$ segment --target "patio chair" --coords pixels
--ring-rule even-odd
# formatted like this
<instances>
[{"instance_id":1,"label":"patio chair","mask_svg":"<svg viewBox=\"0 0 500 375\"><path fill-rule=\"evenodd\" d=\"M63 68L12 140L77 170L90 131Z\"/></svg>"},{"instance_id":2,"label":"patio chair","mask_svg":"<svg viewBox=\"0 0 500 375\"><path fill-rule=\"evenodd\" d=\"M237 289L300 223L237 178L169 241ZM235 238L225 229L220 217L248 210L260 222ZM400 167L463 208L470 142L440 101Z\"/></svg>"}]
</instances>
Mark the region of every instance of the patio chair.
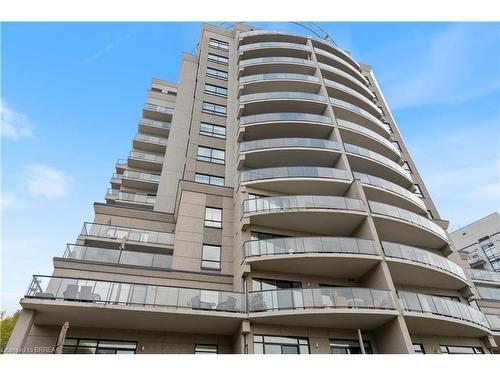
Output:
<instances>
[{"instance_id":1,"label":"patio chair","mask_svg":"<svg viewBox=\"0 0 500 375\"><path fill-rule=\"evenodd\" d=\"M78 297L78 292L79 286L76 284L69 284L71 285L67 285L66 289L63 293L64 300L65 299L69 299L76 300Z\"/></svg>"}]
</instances>

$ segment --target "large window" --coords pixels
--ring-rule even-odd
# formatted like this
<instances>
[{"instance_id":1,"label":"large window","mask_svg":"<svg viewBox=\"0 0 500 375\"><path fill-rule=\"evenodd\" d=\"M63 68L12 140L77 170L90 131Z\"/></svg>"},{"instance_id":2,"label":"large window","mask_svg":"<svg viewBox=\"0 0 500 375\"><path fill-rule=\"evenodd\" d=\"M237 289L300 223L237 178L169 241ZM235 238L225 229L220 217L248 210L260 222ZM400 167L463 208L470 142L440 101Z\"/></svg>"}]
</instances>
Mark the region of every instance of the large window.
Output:
<instances>
[{"instance_id":1,"label":"large window","mask_svg":"<svg viewBox=\"0 0 500 375\"><path fill-rule=\"evenodd\" d=\"M218 353L218 349L217 345L197 344L195 346L194 354L216 354Z\"/></svg>"},{"instance_id":2,"label":"large window","mask_svg":"<svg viewBox=\"0 0 500 375\"><path fill-rule=\"evenodd\" d=\"M205 84L205 88L204 89L205 93L222 97L227 98L227 88L222 87L209 84Z\"/></svg>"},{"instance_id":3,"label":"large window","mask_svg":"<svg viewBox=\"0 0 500 375\"><path fill-rule=\"evenodd\" d=\"M363 354L358 340L333 339L330 339L330 349L332 354ZM371 354L372 352L371 346L369 341L364 340L363 343L364 349L366 354Z\"/></svg>"},{"instance_id":4,"label":"large window","mask_svg":"<svg viewBox=\"0 0 500 375\"><path fill-rule=\"evenodd\" d=\"M211 68L207 68L207 72L206 75L210 77L219 79L224 80L228 80L228 72L223 71Z\"/></svg>"},{"instance_id":5,"label":"large window","mask_svg":"<svg viewBox=\"0 0 500 375\"><path fill-rule=\"evenodd\" d=\"M228 65L228 58L223 56L218 55L209 53L208 56L208 61L209 61L225 65Z\"/></svg>"},{"instance_id":6,"label":"large window","mask_svg":"<svg viewBox=\"0 0 500 375\"><path fill-rule=\"evenodd\" d=\"M221 269L221 246L212 245L208 245L204 244L202 250L202 263L201 265L202 269L219 270Z\"/></svg>"},{"instance_id":7,"label":"large window","mask_svg":"<svg viewBox=\"0 0 500 375\"><path fill-rule=\"evenodd\" d=\"M413 343L412 346L415 354L425 354L425 351L423 345L419 343Z\"/></svg>"},{"instance_id":8,"label":"large window","mask_svg":"<svg viewBox=\"0 0 500 375\"><path fill-rule=\"evenodd\" d=\"M500 271L500 254L495 247L494 243L489 243L481 246L491 265L495 271ZM481 242L483 240L481 239L477 241Z\"/></svg>"},{"instance_id":9,"label":"large window","mask_svg":"<svg viewBox=\"0 0 500 375\"><path fill-rule=\"evenodd\" d=\"M272 336L254 335L254 354L309 354L309 344L307 338L293 337Z\"/></svg>"},{"instance_id":10,"label":"large window","mask_svg":"<svg viewBox=\"0 0 500 375\"><path fill-rule=\"evenodd\" d=\"M217 149L200 146L198 146L197 156L197 160L203 161L220 164L224 164L225 156L225 152L226 151Z\"/></svg>"},{"instance_id":11,"label":"large window","mask_svg":"<svg viewBox=\"0 0 500 375\"><path fill-rule=\"evenodd\" d=\"M222 209L218 208L205 207L205 219L204 224L206 227L221 228L222 228Z\"/></svg>"},{"instance_id":12,"label":"large window","mask_svg":"<svg viewBox=\"0 0 500 375\"><path fill-rule=\"evenodd\" d=\"M224 106L212 103L207 102L203 102L202 107L202 112L216 115L225 117L227 113L227 109L226 106Z\"/></svg>"},{"instance_id":13,"label":"large window","mask_svg":"<svg viewBox=\"0 0 500 375\"><path fill-rule=\"evenodd\" d=\"M195 176L195 182L207 184L220 186L224 186L225 182L224 183L224 178L216 176L202 174L196 173Z\"/></svg>"},{"instance_id":14,"label":"large window","mask_svg":"<svg viewBox=\"0 0 500 375\"><path fill-rule=\"evenodd\" d=\"M214 137L218 138L225 139L226 135L226 129L225 127L211 124L202 122L200 125L200 134L203 135Z\"/></svg>"},{"instance_id":15,"label":"large window","mask_svg":"<svg viewBox=\"0 0 500 375\"><path fill-rule=\"evenodd\" d=\"M137 344L136 342L108 340L90 339L66 338L64 342L63 351L64 354L134 354L136 350Z\"/></svg>"},{"instance_id":16,"label":"large window","mask_svg":"<svg viewBox=\"0 0 500 375\"><path fill-rule=\"evenodd\" d=\"M304 307L302 292L300 282L280 280L274 280L254 278L252 280L252 305L255 310L260 311L287 309L300 309Z\"/></svg>"},{"instance_id":17,"label":"large window","mask_svg":"<svg viewBox=\"0 0 500 375\"><path fill-rule=\"evenodd\" d=\"M211 38L209 40L209 45L210 47L225 51L229 51L229 44L226 42Z\"/></svg>"},{"instance_id":18,"label":"large window","mask_svg":"<svg viewBox=\"0 0 500 375\"><path fill-rule=\"evenodd\" d=\"M445 345L441 345L440 348L442 354L484 354L483 348L479 347L456 346Z\"/></svg>"}]
</instances>

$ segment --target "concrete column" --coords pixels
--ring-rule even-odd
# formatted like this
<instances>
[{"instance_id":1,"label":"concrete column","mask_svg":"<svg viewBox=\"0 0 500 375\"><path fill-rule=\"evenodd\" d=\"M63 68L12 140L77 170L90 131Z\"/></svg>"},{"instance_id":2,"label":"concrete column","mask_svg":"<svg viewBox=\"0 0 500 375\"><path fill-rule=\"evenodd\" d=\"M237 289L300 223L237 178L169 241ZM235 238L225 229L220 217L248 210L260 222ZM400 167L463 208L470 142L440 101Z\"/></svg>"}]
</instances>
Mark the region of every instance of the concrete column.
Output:
<instances>
[{"instance_id":1,"label":"concrete column","mask_svg":"<svg viewBox=\"0 0 500 375\"><path fill-rule=\"evenodd\" d=\"M36 311L23 309L20 314L13 331L7 344L5 352L8 353L17 353L21 352L25 345L28 336L35 319L36 315Z\"/></svg>"}]
</instances>

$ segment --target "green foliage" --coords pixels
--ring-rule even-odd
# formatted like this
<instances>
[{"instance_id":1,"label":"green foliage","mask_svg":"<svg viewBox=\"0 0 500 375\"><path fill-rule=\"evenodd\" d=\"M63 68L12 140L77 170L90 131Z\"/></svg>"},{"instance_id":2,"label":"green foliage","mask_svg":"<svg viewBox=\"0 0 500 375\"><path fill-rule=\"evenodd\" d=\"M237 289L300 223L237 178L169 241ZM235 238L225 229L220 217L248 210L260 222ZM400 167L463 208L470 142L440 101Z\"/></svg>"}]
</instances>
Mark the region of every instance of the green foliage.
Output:
<instances>
[{"instance_id":1,"label":"green foliage","mask_svg":"<svg viewBox=\"0 0 500 375\"><path fill-rule=\"evenodd\" d=\"M11 316L6 317L0 320L0 353L3 353L11 334L14 328L18 318L20 314L20 311L18 310Z\"/></svg>"}]
</instances>

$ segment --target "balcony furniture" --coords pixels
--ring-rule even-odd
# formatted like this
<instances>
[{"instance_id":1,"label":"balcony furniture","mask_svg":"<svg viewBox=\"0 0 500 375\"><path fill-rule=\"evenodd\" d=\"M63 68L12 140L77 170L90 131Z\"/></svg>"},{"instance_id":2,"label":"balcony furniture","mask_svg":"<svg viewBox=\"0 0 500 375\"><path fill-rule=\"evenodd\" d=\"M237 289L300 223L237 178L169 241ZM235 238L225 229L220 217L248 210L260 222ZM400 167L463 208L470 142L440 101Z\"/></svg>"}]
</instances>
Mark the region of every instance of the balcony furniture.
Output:
<instances>
[{"instance_id":1,"label":"balcony furniture","mask_svg":"<svg viewBox=\"0 0 500 375\"><path fill-rule=\"evenodd\" d=\"M75 300L78 299L78 292L79 286L76 284L69 284L71 285L67 285L66 289L63 293L64 300L65 299L71 299Z\"/></svg>"},{"instance_id":2,"label":"balcony furniture","mask_svg":"<svg viewBox=\"0 0 500 375\"><path fill-rule=\"evenodd\" d=\"M226 301L219 303L216 308L217 310L226 311L237 311L236 303L237 301L235 297L229 296Z\"/></svg>"},{"instance_id":3,"label":"balcony furniture","mask_svg":"<svg viewBox=\"0 0 500 375\"><path fill-rule=\"evenodd\" d=\"M93 294L92 293L92 287L90 286L82 286L80 290L79 296L79 300L86 301L92 301Z\"/></svg>"},{"instance_id":4,"label":"balcony furniture","mask_svg":"<svg viewBox=\"0 0 500 375\"><path fill-rule=\"evenodd\" d=\"M205 302L200 300L200 296L196 296L191 299L191 307L195 309L213 309L213 308L215 305L215 303L211 302Z\"/></svg>"}]
</instances>

